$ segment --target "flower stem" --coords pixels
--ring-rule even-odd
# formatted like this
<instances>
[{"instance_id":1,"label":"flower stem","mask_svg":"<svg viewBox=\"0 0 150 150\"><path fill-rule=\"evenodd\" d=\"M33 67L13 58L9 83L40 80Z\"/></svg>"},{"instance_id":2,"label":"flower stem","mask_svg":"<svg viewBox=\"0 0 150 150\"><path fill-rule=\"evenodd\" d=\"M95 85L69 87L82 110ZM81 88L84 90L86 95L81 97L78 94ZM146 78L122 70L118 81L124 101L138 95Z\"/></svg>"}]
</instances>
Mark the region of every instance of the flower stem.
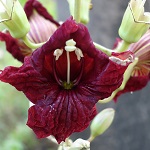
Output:
<instances>
[{"instance_id":1,"label":"flower stem","mask_svg":"<svg viewBox=\"0 0 150 150\"><path fill-rule=\"evenodd\" d=\"M22 39L27 46L32 49L36 49L42 46L45 42L41 43L33 43L26 37L28 36L24 36Z\"/></svg>"},{"instance_id":2,"label":"flower stem","mask_svg":"<svg viewBox=\"0 0 150 150\"><path fill-rule=\"evenodd\" d=\"M67 84L71 83L70 82L70 56L68 51L66 52L67 56Z\"/></svg>"},{"instance_id":3,"label":"flower stem","mask_svg":"<svg viewBox=\"0 0 150 150\"><path fill-rule=\"evenodd\" d=\"M130 43L127 42L123 40L120 46L116 49L114 50L117 52L125 52L128 48L130 44Z\"/></svg>"},{"instance_id":4,"label":"flower stem","mask_svg":"<svg viewBox=\"0 0 150 150\"><path fill-rule=\"evenodd\" d=\"M103 52L109 56L111 56L111 52L112 54L113 50L107 48L101 45L94 42L93 43L97 49L101 50Z\"/></svg>"},{"instance_id":5,"label":"flower stem","mask_svg":"<svg viewBox=\"0 0 150 150\"><path fill-rule=\"evenodd\" d=\"M90 136L89 139L86 139L90 142L92 142L95 138L96 137Z\"/></svg>"},{"instance_id":6,"label":"flower stem","mask_svg":"<svg viewBox=\"0 0 150 150\"><path fill-rule=\"evenodd\" d=\"M74 14L74 18L78 24L80 22L80 18L81 8L81 0L75 0Z\"/></svg>"}]
</instances>

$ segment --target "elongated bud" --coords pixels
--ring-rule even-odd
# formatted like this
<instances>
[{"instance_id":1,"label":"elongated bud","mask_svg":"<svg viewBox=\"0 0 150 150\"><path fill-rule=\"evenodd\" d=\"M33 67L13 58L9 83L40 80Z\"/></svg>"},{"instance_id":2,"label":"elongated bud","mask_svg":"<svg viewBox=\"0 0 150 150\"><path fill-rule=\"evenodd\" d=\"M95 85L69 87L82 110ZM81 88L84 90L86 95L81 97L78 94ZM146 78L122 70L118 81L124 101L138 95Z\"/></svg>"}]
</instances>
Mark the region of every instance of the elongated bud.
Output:
<instances>
[{"instance_id":1,"label":"elongated bud","mask_svg":"<svg viewBox=\"0 0 150 150\"><path fill-rule=\"evenodd\" d=\"M70 140L64 141L66 142L61 143L58 149L59 150L80 150L85 149L86 150L90 150L90 142L86 140L84 140L80 138L78 139L77 140L73 142Z\"/></svg>"},{"instance_id":2,"label":"elongated bud","mask_svg":"<svg viewBox=\"0 0 150 150\"><path fill-rule=\"evenodd\" d=\"M114 119L115 111L113 108L108 108L106 109L105 109L98 114L96 116L93 120L90 127L91 131L91 138L93 139L98 136L104 133L109 127L112 123L113 119Z\"/></svg>"},{"instance_id":3,"label":"elongated bud","mask_svg":"<svg viewBox=\"0 0 150 150\"><path fill-rule=\"evenodd\" d=\"M90 150L90 142L86 140L80 139L81 138L78 139L74 142L73 143L69 149L70 150L82 150L83 149Z\"/></svg>"},{"instance_id":4,"label":"elongated bud","mask_svg":"<svg viewBox=\"0 0 150 150\"><path fill-rule=\"evenodd\" d=\"M24 11L18 0L0 0L0 22L2 22L7 28L11 34L14 38L21 38L25 36L28 32L30 28L30 26L28 20Z\"/></svg>"},{"instance_id":5,"label":"elongated bud","mask_svg":"<svg viewBox=\"0 0 150 150\"><path fill-rule=\"evenodd\" d=\"M91 0L82 0L81 3L81 8L80 21L85 24L87 24L89 21L89 12L91 8ZM74 8L75 0L68 0L70 11L71 15L74 16Z\"/></svg>"},{"instance_id":6,"label":"elongated bud","mask_svg":"<svg viewBox=\"0 0 150 150\"><path fill-rule=\"evenodd\" d=\"M146 32L149 29L150 25L150 13L144 12L144 4L146 0L131 0L127 8L123 17L121 25L119 29L119 36L125 41L129 43L134 43L138 41Z\"/></svg>"}]
</instances>

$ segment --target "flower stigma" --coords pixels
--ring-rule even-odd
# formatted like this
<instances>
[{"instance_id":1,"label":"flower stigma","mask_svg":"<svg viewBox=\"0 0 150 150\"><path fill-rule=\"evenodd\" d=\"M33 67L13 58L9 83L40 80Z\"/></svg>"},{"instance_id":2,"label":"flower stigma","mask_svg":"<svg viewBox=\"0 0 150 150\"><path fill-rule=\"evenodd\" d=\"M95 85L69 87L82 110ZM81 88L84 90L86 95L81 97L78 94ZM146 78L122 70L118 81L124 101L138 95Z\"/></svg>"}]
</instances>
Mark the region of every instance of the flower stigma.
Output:
<instances>
[{"instance_id":1,"label":"flower stigma","mask_svg":"<svg viewBox=\"0 0 150 150\"><path fill-rule=\"evenodd\" d=\"M59 84L60 85L65 89L71 89L76 85L77 85L82 76L83 68L83 61L81 61L81 70L79 75L78 78L73 81L72 82L70 78L71 70L71 61L70 54L71 52L75 52L76 57L77 55L77 60L80 61L82 57L83 58L84 57L82 51L82 50L77 47L76 46L76 42L72 39L68 40L67 40L65 44L67 45L64 48L65 52L66 50L67 64L67 81L62 81L59 79L58 78L57 72L56 69L56 65L54 65L54 75L56 80ZM57 61L63 53L63 49L57 49L55 50L53 55L55 56L55 61Z\"/></svg>"}]
</instances>

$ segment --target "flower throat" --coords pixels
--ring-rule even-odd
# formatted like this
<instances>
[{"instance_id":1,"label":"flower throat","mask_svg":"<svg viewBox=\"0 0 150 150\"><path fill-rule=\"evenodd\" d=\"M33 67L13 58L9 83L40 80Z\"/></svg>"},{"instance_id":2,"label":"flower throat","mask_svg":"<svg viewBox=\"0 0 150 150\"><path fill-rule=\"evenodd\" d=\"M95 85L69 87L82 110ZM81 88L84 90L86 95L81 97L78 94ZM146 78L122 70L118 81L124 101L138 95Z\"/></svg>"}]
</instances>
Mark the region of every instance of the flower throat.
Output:
<instances>
[{"instance_id":1,"label":"flower throat","mask_svg":"<svg viewBox=\"0 0 150 150\"><path fill-rule=\"evenodd\" d=\"M82 52L81 49L80 49L76 47L76 43L73 39L69 39L71 40L66 41L66 46L63 48L66 50L67 64L67 81L63 81L60 79L59 78L56 68L56 62L63 53L63 49L56 49L54 52L54 54L55 58L53 63L54 65L53 64L54 75L57 82L57 83L65 89L68 90L72 89L74 86L78 85L79 82L82 76L83 72L84 61L83 57L84 57ZM71 66L70 61L70 54L71 52L75 52L76 56L77 56L77 60L81 62L81 67L80 72L76 79L72 81L70 79L70 70Z\"/></svg>"}]
</instances>

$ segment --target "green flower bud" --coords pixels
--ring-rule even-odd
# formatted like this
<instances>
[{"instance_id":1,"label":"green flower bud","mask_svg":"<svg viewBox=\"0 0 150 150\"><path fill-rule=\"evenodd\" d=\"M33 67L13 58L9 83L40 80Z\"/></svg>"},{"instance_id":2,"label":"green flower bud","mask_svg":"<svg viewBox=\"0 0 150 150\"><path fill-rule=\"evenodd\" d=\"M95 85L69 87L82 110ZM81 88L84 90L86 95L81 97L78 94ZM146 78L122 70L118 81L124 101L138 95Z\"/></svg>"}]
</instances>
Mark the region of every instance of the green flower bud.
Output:
<instances>
[{"instance_id":1,"label":"green flower bud","mask_svg":"<svg viewBox=\"0 0 150 150\"><path fill-rule=\"evenodd\" d=\"M30 28L30 25L27 18L25 13L23 9L18 0L0 0L0 22L2 22L8 29L11 34L14 38L21 38L25 36L28 32Z\"/></svg>"},{"instance_id":2,"label":"green flower bud","mask_svg":"<svg viewBox=\"0 0 150 150\"><path fill-rule=\"evenodd\" d=\"M91 8L90 9L91 4L91 0L82 0L81 3L81 7L80 20L82 23L87 24L89 21L89 12ZM74 3L75 5L75 0L68 0L69 6L70 8L70 12L73 17L74 15L74 5L75 7Z\"/></svg>"},{"instance_id":3,"label":"green flower bud","mask_svg":"<svg viewBox=\"0 0 150 150\"><path fill-rule=\"evenodd\" d=\"M114 119L115 111L113 108L109 108L105 109L98 114L96 116L93 120L90 127L91 131L91 137L89 138L93 139L98 136L104 133L109 127L112 123L113 119Z\"/></svg>"},{"instance_id":4,"label":"green flower bud","mask_svg":"<svg viewBox=\"0 0 150 150\"><path fill-rule=\"evenodd\" d=\"M129 3L127 8L124 14L121 25L119 29L119 34L121 38L125 41L129 43L134 43L138 41L146 32L149 29L150 25L150 13L148 13L144 12L144 5L146 0L131 0Z\"/></svg>"}]
</instances>

